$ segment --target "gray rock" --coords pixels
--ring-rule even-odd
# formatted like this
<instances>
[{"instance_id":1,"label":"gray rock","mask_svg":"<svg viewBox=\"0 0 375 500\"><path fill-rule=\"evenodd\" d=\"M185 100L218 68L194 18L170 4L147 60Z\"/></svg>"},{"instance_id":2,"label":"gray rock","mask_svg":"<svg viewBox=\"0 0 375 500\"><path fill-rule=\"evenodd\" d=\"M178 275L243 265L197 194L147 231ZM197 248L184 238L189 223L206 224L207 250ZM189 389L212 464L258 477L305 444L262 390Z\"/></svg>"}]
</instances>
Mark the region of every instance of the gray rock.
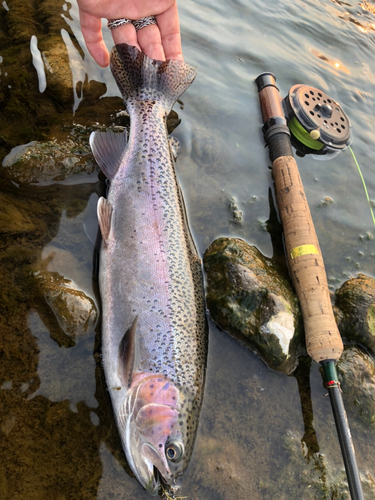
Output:
<instances>
[{"instance_id":1,"label":"gray rock","mask_svg":"<svg viewBox=\"0 0 375 500\"><path fill-rule=\"evenodd\" d=\"M262 359L270 368L290 374L298 364L298 355L304 351L303 345L301 316L297 299L289 282L281 276L270 259L263 256L258 250L241 239L219 238L213 242L204 254L204 265L207 276L207 304L212 318L218 326L249 346L251 350L258 353Z\"/></svg>"}]
</instances>

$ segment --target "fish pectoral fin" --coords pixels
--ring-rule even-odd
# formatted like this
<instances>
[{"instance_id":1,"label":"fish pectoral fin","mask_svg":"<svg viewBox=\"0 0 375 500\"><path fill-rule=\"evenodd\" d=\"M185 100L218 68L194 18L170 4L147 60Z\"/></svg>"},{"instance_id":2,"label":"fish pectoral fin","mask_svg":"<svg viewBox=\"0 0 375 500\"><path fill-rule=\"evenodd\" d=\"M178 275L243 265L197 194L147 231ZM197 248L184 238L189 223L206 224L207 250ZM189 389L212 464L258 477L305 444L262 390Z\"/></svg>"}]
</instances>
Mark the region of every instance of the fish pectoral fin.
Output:
<instances>
[{"instance_id":1,"label":"fish pectoral fin","mask_svg":"<svg viewBox=\"0 0 375 500\"><path fill-rule=\"evenodd\" d=\"M112 233L113 233L112 228L112 221L113 207L104 197L100 197L98 201L97 208L97 213L101 234L105 245L107 246Z\"/></svg>"},{"instance_id":2,"label":"fish pectoral fin","mask_svg":"<svg viewBox=\"0 0 375 500\"><path fill-rule=\"evenodd\" d=\"M169 137L169 143L171 152L175 161L176 161L180 148L180 143L177 138L173 137Z\"/></svg>"},{"instance_id":3,"label":"fish pectoral fin","mask_svg":"<svg viewBox=\"0 0 375 500\"><path fill-rule=\"evenodd\" d=\"M91 149L95 159L101 169L106 177L111 180L113 179L117 171L127 145L127 132L121 133L115 133L111 131L105 132L92 132L89 140Z\"/></svg>"},{"instance_id":4,"label":"fish pectoral fin","mask_svg":"<svg viewBox=\"0 0 375 500\"><path fill-rule=\"evenodd\" d=\"M118 374L122 383L126 387L130 387L132 379L134 365L135 355L135 336L137 325L138 319L138 315L137 315L129 329L127 330L119 344L118 369Z\"/></svg>"}]
</instances>

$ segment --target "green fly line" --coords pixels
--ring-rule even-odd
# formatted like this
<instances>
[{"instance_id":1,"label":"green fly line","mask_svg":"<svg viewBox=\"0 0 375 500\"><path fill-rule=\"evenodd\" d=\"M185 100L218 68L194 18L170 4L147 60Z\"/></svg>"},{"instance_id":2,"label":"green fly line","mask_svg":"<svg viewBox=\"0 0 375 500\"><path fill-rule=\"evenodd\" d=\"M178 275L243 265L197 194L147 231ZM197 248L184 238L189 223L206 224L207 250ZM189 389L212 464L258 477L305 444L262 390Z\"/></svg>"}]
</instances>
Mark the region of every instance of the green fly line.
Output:
<instances>
[{"instance_id":1,"label":"green fly line","mask_svg":"<svg viewBox=\"0 0 375 500\"><path fill-rule=\"evenodd\" d=\"M310 134L308 133L298 121L296 117L294 117L288 122L288 126L294 137L298 140L303 144L311 149L316 150L320 150L324 147L323 143L311 138Z\"/></svg>"},{"instance_id":2,"label":"green fly line","mask_svg":"<svg viewBox=\"0 0 375 500\"><path fill-rule=\"evenodd\" d=\"M353 157L354 161L356 165L361 179L363 184L364 189L369 206L372 217L372 219L375 226L375 218L374 213L372 209L371 202L368 193L366 185L360 168L356 158L353 151L351 147L350 146L348 147Z\"/></svg>"},{"instance_id":3,"label":"green fly line","mask_svg":"<svg viewBox=\"0 0 375 500\"><path fill-rule=\"evenodd\" d=\"M324 145L319 141L311 138L310 134L307 132L299 122L295 116L288 122L288 126L293 136L300 142L309 148L313 150L318 151L322 149ZM375 225L375 216L373 211L365 182L360 168L356 158L352 149L350 146L348 146L353 158L360 176L364 189L374 225Z\"/></svg>"}]
</instances>

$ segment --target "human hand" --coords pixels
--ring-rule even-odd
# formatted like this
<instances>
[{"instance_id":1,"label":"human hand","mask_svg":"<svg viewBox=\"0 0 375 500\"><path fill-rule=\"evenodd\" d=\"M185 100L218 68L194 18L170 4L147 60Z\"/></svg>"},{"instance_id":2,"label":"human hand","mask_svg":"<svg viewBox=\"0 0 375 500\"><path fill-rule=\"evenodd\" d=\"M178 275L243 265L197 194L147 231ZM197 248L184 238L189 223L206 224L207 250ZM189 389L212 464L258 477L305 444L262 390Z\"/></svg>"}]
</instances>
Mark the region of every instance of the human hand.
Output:
<instances>
[{"instance_id":1,"label":"human hand","mask_svg":"<svg viewBox=\"0 0 375 500\"><path fill-rule=\"evenodd\" d=\"M137 31L131 23L112 29L112 36L115 44L125 43L135 46L152 59L162 60L171 59L183 60L181 44L178 13L176 0L77 0L79 9L81 29L87 48L94 59L100 66L105 67L109 65L109 54L103 39L101 28L101 18L114 19L126 18L136 20L148 16L155 16L158 24L153 24Z\"/></svg>"}]
</instances>

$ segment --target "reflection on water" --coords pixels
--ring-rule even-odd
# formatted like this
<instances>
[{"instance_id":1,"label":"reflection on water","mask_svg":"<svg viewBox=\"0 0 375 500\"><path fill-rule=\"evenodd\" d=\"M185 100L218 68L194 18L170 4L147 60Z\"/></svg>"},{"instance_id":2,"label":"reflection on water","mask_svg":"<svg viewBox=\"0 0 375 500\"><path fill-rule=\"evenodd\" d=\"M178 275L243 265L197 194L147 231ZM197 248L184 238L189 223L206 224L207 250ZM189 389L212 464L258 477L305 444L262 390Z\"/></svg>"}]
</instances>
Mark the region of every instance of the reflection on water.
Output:
<instances>
[{"instance_id":1,"label":"reflection on water","mask_svg":"<svg viewBox=\"0 0 375 500\"><path fill-rule=\"evenodd\" d=\"M320 59L331 66L337 70L343 71L344 72L348 74L350 74L350 73L349 69L345 67L342 63L334 59L332 59L324 55L313 49L311 50L312 54L316 57Z\"/></svg>"},{"instance_id":2,"label":"reflection on water","mask_svg":"<svg viewBox=\"0 0 375 500\"><path fill-rule=\"evenodd\" d=\"M128 125L117 89L109 70L98 68L89 57L79 29L76 3L10 0L0 8L0 162L14 147L40 140L39 152L53 139L56 145L55 166L72 136L83 173L57 184L47 167L30 185L25 175L20 181L16 168L1 167L0 260L0 296L2 307L0 326L0 499L149 499L132 476L121 449L102 372L100 350L100 328L96 321L81 322L73 334L62 307L51 307L46 286L58 287L74 282L81 293L98 305L94 252L96 199L106 189L101 179L84 176L90 160L84 149L91 126ZM278 0L269 5L260 0L231 2L201 0L179 3L185 60L198 67L198 78L175 109L182 121L174 133L182 145L177 165L193 233L201 254L217 236L237 236L257 246L266 255L282 261L282 243L272 201L272 183L267 152L264 148L257 91L253 81L262 71L274 71L283 97L292 85L302 83L322 89L340 103L352 122L353 147L362 169L371 199L375 199L374 143L374 7L371 2L305 1ZM193 499L349 499L335 427L317 364L305 358L292 378L268 370L256 356L211 325L207 384L196 449L180 495ZM325 259L330 287L335 290L349 277L361 272L374 276L374 230L359 175L347 151L327 164L306 157L298 162ZM375 499L374 429L365 427L353 404L347 408L367 498ZM29 161L33 176L39 172L36 157ZM111 47L109 30L105 30L105 42Z\"/></svg>"}]
</instances>

